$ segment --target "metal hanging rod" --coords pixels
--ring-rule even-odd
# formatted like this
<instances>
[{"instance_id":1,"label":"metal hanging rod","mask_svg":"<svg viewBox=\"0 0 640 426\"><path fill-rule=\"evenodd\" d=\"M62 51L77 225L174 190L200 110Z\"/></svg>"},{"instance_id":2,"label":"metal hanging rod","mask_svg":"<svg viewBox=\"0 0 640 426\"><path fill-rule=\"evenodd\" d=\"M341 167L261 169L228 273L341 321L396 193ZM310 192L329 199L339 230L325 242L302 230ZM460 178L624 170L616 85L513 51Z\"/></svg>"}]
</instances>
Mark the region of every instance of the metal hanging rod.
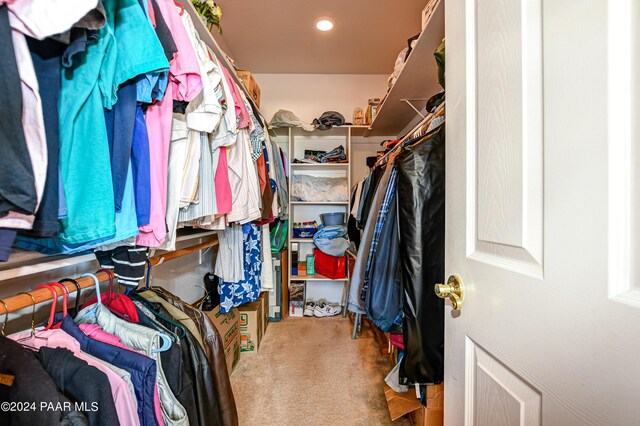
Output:
<instances>
[{"instance_id":1,"label":"metal hanging rod","mask_svg":"<svg viewBox=\"0 0 640 426\"><path fill-rule=\"evenodd\" d=\"M174 251L155 256L149 259L152 265L158 265L166 261L172 260L219 244L217 237L216 239ZM8 314L33 305L33 301L29 295L23 293L2 299L8 308ZM32 295L37 304L48 301L53 299L52 292L48 289L44 288L27 292ZM94 278L88 277L75 278L81 289L91 288L95 286ZM105 272L98 272L96 275L101 283L109 280L109 274ZM68 283L62 283L68 290L69 294L77 291L75 285ZM6 314L4 305L0 302L0 315Z\"/></svg>"}]
</instances>

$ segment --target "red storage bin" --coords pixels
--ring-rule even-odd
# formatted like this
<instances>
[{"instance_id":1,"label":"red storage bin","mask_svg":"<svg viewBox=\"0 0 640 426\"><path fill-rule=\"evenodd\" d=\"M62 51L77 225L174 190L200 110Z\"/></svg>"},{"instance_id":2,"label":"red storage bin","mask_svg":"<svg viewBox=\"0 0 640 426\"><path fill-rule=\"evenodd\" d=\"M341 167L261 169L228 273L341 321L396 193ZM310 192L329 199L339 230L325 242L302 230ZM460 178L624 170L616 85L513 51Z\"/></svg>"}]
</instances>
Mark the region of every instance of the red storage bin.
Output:
<instances>
[{"instance_id":1,"label":"red storage bin","mask_svg":"<svg viewBox=\"0 0 640 426\"><path fill-rule=\"evenodd\" d=\"M328 255L316 248L314 251L314 264L316 273L317 273L331 279L340 279L346 277L346 256L337 257Z\"/></svg>"}]
</instances>

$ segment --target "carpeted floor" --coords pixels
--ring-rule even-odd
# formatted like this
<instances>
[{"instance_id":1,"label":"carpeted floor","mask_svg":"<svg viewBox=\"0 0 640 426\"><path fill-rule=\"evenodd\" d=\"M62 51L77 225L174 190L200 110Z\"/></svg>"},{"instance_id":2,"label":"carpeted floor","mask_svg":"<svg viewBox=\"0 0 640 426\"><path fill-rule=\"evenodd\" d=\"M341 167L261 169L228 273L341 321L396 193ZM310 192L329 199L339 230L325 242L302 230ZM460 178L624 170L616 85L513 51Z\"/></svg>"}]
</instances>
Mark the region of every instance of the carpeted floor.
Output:
<instances>
[{"instance_id":1,"label":"carpeted floor","mask_svg":"<svg viewBox=\"0 0 640 426\"><path fill-rule=\"evenodd\" d=\"M290 318L278 323L270 323L257 355L243 355L231 378L241 426L298 425L312 426L317 425L365 426L380 425L407 426L408 422L404 419L391 423L383 390L383 379L390 369L388 360L380 356L371 332L365 329L357 340L351 340L351 322L342 316L330 318Z\"/></svg>"}]
</instances>

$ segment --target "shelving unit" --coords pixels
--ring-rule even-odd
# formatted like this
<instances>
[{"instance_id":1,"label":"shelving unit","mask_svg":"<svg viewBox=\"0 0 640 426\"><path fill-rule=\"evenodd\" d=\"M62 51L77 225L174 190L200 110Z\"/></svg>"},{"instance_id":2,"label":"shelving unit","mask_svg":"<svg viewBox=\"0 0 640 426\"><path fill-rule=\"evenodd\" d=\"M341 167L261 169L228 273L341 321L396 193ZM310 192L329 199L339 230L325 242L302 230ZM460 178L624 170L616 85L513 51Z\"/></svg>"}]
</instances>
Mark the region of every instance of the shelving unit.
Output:
<instances>
[{"instance_id":1,"label":"shelving unit","mask_svg":"<svg viewBox=\"0 0 640 426\"><path fill-rule=\"evenodd\" d=\"M331 177L345 177L347 188L351 188L351 136L363 136L369 126L337 126L328 130L307 132L299 128L288 128L288 145L290 173L289 186L289 193L292 194L292 188L293 176L298 174ZM319 274L300 276L292 274L291 244L297 243L299 247L300 261L304 260L308 254L313 254L314 243L312 238L293 238L293 223L315 220L320 224L320 214L335 211L343 211L347 214L351 201L296 201L290 200L289 229L289 265L288 272L290 281L296 281L305 282L305 296L311 294L325 291L333 293L333 285L336 292L341 290L339 302L343 309L343 314L346 314L348 276L340 279L332 279ZM304 149L324 150L328 151L340 145L344 146L349 162L345 163L292 163L295 158L301 159ZM270 129L278 135L283 135L283 129ZM337 302L330 296L325 296L328 301Z\"/></svg>"},{"instance_id":2,"label":"shelving unit","mask_svg":"<svg viewBox=\"0 0 640 426\"><path fill-rule=\"evenodd\" d=\"M418 39L416 44L406 61L404 67L378 109L377 114L369 129L365 132L364 136L398 135L411 121L415 114L408 102L419 102L424 105L427 99L443 90L438 83L437 72L437 65L433 54L442 41L445 35L444 8L444 0L440 0L436 6L427 24Z\"/></svg>"}]
</instances>

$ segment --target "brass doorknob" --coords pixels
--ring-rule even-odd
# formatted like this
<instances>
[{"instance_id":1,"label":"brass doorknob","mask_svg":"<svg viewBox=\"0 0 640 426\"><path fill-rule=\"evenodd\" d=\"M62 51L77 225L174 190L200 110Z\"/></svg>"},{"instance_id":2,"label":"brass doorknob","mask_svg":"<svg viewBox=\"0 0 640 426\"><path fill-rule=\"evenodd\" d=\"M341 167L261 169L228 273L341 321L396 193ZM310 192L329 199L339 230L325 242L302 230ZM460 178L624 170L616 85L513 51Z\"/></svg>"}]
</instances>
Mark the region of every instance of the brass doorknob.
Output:
<instances>
[{"instance_id":1,"label":"brass doorknob","mask_svg":"<svg viewBox=\"0 0 640 426\"><path fill-rule=\"evenodd\" d=\"M447 284L436 284L434 287L435 294L440 298L444 299L448 298L451 300L453 309L456 310L461 310L464 298L464 285L462 280L459 276L455 275L451 275L448 279Z\"/></svg>"}]
</instances>

